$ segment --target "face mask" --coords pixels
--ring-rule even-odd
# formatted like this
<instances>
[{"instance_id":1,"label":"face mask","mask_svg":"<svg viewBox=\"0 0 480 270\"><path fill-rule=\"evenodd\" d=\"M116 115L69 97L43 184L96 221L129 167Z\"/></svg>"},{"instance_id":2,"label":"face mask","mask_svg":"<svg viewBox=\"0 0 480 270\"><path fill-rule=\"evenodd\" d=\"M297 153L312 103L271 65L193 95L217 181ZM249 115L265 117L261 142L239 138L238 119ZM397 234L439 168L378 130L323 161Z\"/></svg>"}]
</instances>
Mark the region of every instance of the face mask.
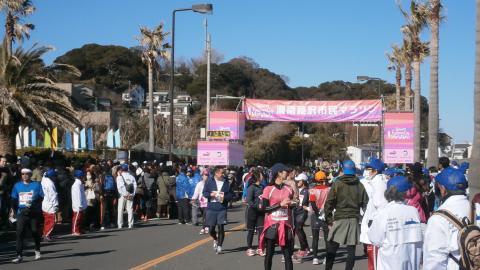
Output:
<instances>
[{"instance_id":1,"label":"face mask","mask_svg":"<svg viewBox=\"0 0 480 270\"><path fill-rule=\"evenodd\" d=\"M372 172L369 170L365 170L364 175L366 179L370 180L374 177L372 177Z\"/></svg>"},{"instance_id":2,"label":"face mask","mask_svg":"<svg viewBox=\"0 0 480 270\"><path fill-rule=\"evenodd\" d=\"M87 175L86 178L87 180L91 180L92 178L92 176L91 175Z\"/></svg>"}]
</instances>

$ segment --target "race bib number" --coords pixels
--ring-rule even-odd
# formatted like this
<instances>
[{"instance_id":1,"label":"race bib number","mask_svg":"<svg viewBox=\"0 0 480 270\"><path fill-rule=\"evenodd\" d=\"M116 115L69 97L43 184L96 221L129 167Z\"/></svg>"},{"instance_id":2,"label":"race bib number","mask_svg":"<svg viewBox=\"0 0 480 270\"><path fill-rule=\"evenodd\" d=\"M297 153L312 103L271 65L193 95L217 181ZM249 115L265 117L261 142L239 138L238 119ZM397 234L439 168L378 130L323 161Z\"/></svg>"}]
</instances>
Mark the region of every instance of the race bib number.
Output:
<instances>
[{"instance_id":1,"label":"race bib number","mask_svg":"<svg viewBox=\"0 0 480 270\"><path fill-rule=\"evenodd\" d=\"M272 220L277 221L284 221L288 220L288 209L285 209L281 208L277 210L273 212L272 211L271 217L272 215Z\"/></svg>"},{"instance_id":2,"label":"race bib number","mask_svg":"<svg viewBox=\"0 0 480 270\"><path fill-rule=\"evenodd\" d=\"M32 202L33 195L33 191L29 191L31 192L20 192L19 195L19 205L22 206L30 207Z\"/></svg>"}]
</instances>

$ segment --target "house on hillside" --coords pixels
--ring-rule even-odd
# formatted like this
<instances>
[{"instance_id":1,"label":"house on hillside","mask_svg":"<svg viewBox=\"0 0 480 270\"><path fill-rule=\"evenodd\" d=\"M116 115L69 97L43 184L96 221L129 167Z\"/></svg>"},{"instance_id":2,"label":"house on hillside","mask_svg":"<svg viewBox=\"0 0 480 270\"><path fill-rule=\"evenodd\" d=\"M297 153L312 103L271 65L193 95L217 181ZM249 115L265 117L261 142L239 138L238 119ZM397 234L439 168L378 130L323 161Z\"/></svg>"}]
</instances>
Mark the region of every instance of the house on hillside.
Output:
<instances>
[{"instance_id":1,"label":"house on hillside","mask_svg":"<svg viewBox=\"0 0 480 270\"><path fill-rule=\"evenodd\" d=\"M464 144L454 144L453 146L451 158L456 160L467 159L465 158L470 158L471 156L472 145L468 143Z\"/></svg>"},{"instance_id":2,"label":"house on hillside","mask_svg":"<svg viewBox=\"0 0 480 270\"><path fill-rule=\"evenodd\" d=\"M129 104L129 106L135 109L141 109L145 100L145 89L139 85L133 85L122 94L122 101L125 103Z\"/></svg>"}]
</instances>

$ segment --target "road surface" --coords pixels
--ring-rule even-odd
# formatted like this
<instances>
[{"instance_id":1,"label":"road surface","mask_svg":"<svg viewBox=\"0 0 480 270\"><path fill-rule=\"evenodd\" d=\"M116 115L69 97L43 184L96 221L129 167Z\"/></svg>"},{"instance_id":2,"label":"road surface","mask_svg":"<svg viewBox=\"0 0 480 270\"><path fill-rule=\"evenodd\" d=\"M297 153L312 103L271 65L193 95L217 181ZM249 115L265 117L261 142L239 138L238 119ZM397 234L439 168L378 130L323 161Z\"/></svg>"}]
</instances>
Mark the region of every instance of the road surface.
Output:
<instances>
[{"instance_id":1,"label":"road surface","mask_svg":"<svg viewBox=\"0 0 480 270\"><path fill-rule=\"evenodd\" d=\"M131 230L126 229L120 230L114 229L85 234L84 236L74 237L67 235L59 236L53 243L42 243L42 260L35 262L31 243L27 244L29 248L25 253L23 264L14 265L10 263L15 253L15 242L0 243L0 269L18 270L41 269L55 270L60 269L139 269L158 269L181 270L187 269L206 270L214 270L223 269L234 270L247 269L252 270L263 269L263 257L245 257L246 233L243 229L244 208L237 204L228 214L229 223L227 227L229 231L223 246L224 254L216 255L212 248L212 242L209 237L198 234L200 228L190 225L178 225L175 220L154 219L146 223L136 223L136 227ZM357 258L355 269L367 269L367 263L360 246L357 246ZM293 269L324 269L323 265L312 265L311 259L300 264L295 264ZM345 254L344 250L340 250L334 269L344 269ZM284 269L280 254L274 257L273 269ZM310 228L305 227L310 244L311 243ZM320 254L323 254L324 243L320 239Z\"/></svg>"}]
</instances>

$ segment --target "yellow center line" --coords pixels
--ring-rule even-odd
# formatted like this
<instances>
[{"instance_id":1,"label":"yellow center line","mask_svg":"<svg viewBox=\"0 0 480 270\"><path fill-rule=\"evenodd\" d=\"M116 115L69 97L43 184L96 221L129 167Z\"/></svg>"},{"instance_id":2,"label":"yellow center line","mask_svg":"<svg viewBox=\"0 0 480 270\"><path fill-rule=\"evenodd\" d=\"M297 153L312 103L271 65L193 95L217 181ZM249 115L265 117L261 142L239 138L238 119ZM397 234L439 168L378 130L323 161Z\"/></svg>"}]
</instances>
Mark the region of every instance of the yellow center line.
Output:
<instances>
[{"instance_id":1,"label":"yellow center line","mask_svg":"<svg viewBox=\"0 0 480 270\"><path fill-rule=\"evenodd\" d=\"M188 252L202 245L211 241L213 240L210 238L206 238L190 244L182 248L175 251L159 257L151 260L140 265L132 268L129 269L131 270L143 270L151 268L161 263ZM242 230L245 226L245 224L243 224L230 229L227 233L226 231L225 235L228 235L237 230Z\"/></svg>"}]
</instances>

